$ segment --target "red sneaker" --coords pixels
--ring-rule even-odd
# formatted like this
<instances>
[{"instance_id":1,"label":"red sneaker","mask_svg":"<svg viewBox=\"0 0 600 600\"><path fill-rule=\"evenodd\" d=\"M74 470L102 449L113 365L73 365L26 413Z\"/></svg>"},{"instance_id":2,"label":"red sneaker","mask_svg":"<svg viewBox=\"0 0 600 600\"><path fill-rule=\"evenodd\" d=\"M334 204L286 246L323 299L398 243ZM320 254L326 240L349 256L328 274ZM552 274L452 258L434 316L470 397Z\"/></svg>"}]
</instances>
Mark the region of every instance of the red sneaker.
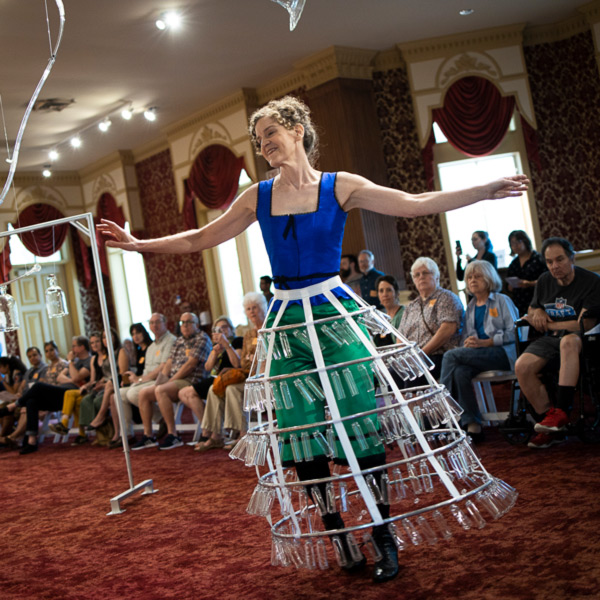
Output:
<instances>
[{"instance_id":1,"label":"red sneaker","mask_svg":"<svg viewBox=\"0 0 600 600\"><path fill-rule=\"evenodd\" d=\"M536 449L542 449L547 448L553 445L560 444L565 442L565 437L559 434L543 433L538 433L528 442L528 447Z\"/></svg>"},{"instance_id":2,"label":"red sneaker","mask_svg":"<svg viewBox=\"0 0 600 600\"><path fill-rule=\"evenodd\" d=\"M569 417L562 409L556 408L552 408L547 411L546 415L542 421L535 424L534 428L536 432L542 432L549 433L561 431L565 431L566 427L569 422Z\"/></svg>"}]
</instances>

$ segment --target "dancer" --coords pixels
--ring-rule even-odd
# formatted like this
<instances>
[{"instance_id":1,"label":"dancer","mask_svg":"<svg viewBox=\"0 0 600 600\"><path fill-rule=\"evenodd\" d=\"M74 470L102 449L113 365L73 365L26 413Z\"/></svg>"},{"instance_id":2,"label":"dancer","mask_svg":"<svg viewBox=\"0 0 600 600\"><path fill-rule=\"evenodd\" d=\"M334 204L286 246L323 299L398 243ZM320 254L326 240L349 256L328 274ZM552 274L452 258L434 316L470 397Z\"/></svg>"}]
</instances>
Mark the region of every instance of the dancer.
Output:
<instances>
[{"instance_id":1,"label":"dancer","mask_svg":"<svg viewBox=\"0 0 600 600\"><path fill-rule=\"evenodd\" d=\"M321 327L317 330L312 322L357 310L359 300L341 281L338 275L346 213L353 208L361 208L396 217L413 217L455 209L482 200L518 196L527 189L527 177L518 175L461 191L427 193L415 195L377 185L360 176L347 173L321 173L314 166L318 151L318 138L307 107L297 99L289 96L268 104L253 114L250 120L250 135L256 149L279 174L275 178L252 186L240 195L227 212L204 228L151 240L139 240L112 222L103 220L97 229L109 238L108 245L132 251L168 253L190 253L210 248L238 235L258 219L274 273L275 295L264 327L308 324L304 330L311 339L310 351L299 337L289 339L292 359L268 360L267 376L274 377L318 367L328 409L335 421L335 455L340 461L345 459L354 472L383 465L386 461L384 447L364 449L359 445L351 419L341 422L343 418L375 407L374 393L365 389L338 404L332 394L325 371L328 365L369 357L371 350L363 343L346 345L343 351L331 344ZM310 440L306 449L298 450L289 429L279 437L281 450L276 445L271 448L279 466L295 466L300 481L310 481L330 476L328 460L316 441ZM277 409L277 427L281 429L325 421L325 402L314 402L308 409L293 390L290 410ZM395 577L398 572L396 547L385 524L374 526L373 537L380 550L373 574L374 581L381 582ZM360 570L366 563L365 557L349 544L346 533L335 536L345 559L339 563L348 571ZM380 524L389 517L389 504L371 499L370 510ZM339 512L322 516L326 530L344 530L344 524ZM306 490L312 498L324 495L326 484L316 484ZM348 369L359 382L358 366L354 364ZM383 470L374 470L373 475L380 482ZM312 453L314 460L303 460L303 452ZM377 428L375 416L370 419ZM267 356L274 355L272 346Z\"/></svg>"}]
</instances>

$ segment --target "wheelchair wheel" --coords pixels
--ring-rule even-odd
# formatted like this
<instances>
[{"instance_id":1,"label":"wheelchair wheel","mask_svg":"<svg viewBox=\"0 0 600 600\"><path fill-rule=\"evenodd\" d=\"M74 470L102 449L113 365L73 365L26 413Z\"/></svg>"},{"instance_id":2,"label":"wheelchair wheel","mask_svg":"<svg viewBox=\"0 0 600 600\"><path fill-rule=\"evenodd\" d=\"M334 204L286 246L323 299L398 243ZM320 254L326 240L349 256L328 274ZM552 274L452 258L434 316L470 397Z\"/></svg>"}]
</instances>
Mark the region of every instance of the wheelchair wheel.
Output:
<instances>
[{"instance_id":1,"label":"wheelchair wheel","mask_svg":"<svg viewBox=\"0 0 600 600\"><path fill-rule=\"evenodd\" d=\"M533 424L529 421L527 419L526 415L508 417L499 427L500 433L507 442L512 445L525 445L528 443L533 431Z\"/></svg>"}]
</instances>

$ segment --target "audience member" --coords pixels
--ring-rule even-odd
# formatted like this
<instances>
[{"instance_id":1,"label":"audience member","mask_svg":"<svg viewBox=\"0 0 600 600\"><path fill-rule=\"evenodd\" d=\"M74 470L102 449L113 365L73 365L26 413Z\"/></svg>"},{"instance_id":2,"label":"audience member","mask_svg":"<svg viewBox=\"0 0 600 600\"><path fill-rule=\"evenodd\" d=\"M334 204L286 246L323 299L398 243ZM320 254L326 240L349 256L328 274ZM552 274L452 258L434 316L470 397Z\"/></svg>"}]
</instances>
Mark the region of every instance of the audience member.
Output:
<instances>
[{"instance_id":1,"label":"audience member","mask_svg":"<svg viewBox=\"0 0 600 600\"><path fill-rule=\"evenodd\" d=\"M477 252L475 256L466 255L467 263L469 263L474 260L483 260L489 262L496 270L497 266L497 258L494 252L492 243L487 232L481 230L473 232L471 240L472 245ZM462 250L457 242L456 253L457 257L456 270L456 276L459 281L463 281L464 279L465 271L462 266L461 258L462 254Z\"/></svg>"},{"instance_id":2,"label":"audience member","mask_svg":"<svg viewBox=\"0 0 600 600\"><path fill-rule=\"evenodd\" d=\"M177 308L179 314L181 315L185 313L192 313L197 315L192 303L188 301L184 300L179 302ZM182 336L180 322L178 321L175 327L175 336L178 337ZM177 298L179 299L179 295Z\"/></svg>"},{"instance_id":3,"label":"audience member","mask_svg":"<svg viewBox=\"0 0 600 600\"><path fill-rule=\"evenodd\" d=\"M168 450L183 445L181 438L176 435L173 403L177 401L179 390L192 384L206 376L204 366L212 347L211 340L205 332L199 329L199 321L196 315L188 312L182 314L179 323L183 334L176 340L169 358L154 385L143 388L140 392L139 407L144 429L144 433L140 441L131 447L133 451L159 445L152 433L152 421L153 403L157 402L161 413L167 427L167 436L160 446L160 450Z\"/></svg>"},{"instance_id":4,"label":"audience member","mask_svg":"<svg viewBox=\"0 0 600 600\"><path fill-rule=\"evenodd\" d=\"M499 292L503 285L496 270L489 262L475 260L468 264L465 273L468 291L474 296L467 306L463 339L463 347L449 350L444 353L441 371L441 381L464 410L460 422L475 443L483 441L484 436L481 424L482 418L471 381L479 373L490 370L509 371L513 369L516 356L516 350L514 342L514 323L518 318L518 311L509 297Z\"/></svg>"},{"instance_id":5,"label":"audience member","mask_svg":"<svg viewBox=\"0 0 600 600\"><path fill-rule=\"evenodd\" d=\"M184 405L190 408L200 423L202 422L204 413L204 402L208 395L209 390L217 376L224 376L228 371L240 368L240 357L239 353L242 349L244 339L235 336L232 321L226 316L221 316L214 322L212 340L213 346L205 365L205 370L211 374L192 385L181 389L178 394L179 398Z\"/></svg>"},{"instance_id":6,"label":"audience member","mask_svg":"<svg viewBox=\"0 0 600 600\"><path fill-rule=\"evenodd\" d=\"M141 390L154 385L155 381L164 368L177 338L168 330L165 316L159 313L153 313L149 322L150 329L155 339L148 347L145 353L142 375L132 372L126 373L131 384L129 387L120 387L121 404L123 412L123 418L126 430L125 434L131 438L133 434L133 419L132 406L139 407L139 397ZM110 449L120 447L123 445L114 392L110 397L110 409L115 432L109 445ZM161 418L157 403L152 404L153 415L152 420L157 421Z\"/></svg>"},{"instance_id":7,"label":"audience member","mask_svg":"<svg viewBox=\"0 0 600 600\"><path fill-rule=\"evenodd\" d=\"M546 335L531 342L516 362L516 372L521 389L537 413L545 415L543 420L535 425L536 435L528 442L531 448L545 448L563 441L571 410L580 370L579 357L582 345L580 334L580 321L583 311L600 303L600 275L574 265L575 254L571 243L564 238L553 237L545 240L542 246L542 253L549 271L539 276L530 308L524 318L538 331ZM542 370L549 362L555 363L560 358L557 406L552 407L546 388L539 376ZM588 329L593 324L586 320L584 324Z\"/></svg>"},{"instance_id":8,"label":"audience member","mask_svg":"<svg viewBox=\"0 0 600 600\"><path fill-rule=\"evenodd\" d=\"M340 267L340 276L343 282L351 288L357 295L361 295L360 281L362 277L362 273L358 270L358 261L356 256L352 254L346 254L341 256Z\"/></svg>"},{"instance_id":9,"label":"audience member","mask_svg":"<svg viewBox=\"0 0 600 600\"><path fill-rule=\"evenodd\" d=\"M408 304L405 310L398 330L408 339L415 342L432 361L435 366L432 372L433 377L439 379L443 355L447 351L459 346L464 317L464 310L460 299L452 292L439 286L440 273L438 266L430 257L418 257L411 267L411 275L419 296Z\"/></svg>"},{"instance_id":10,"label":"audience member","mask_svg":"<svg viewBox=\"0 0 600 600\"><path fill-rule=\"evenodd\" d=\"M207 440L196 444L194 450L200 452L224 447L222 432L223 428L230 431L235 439L236 432L240 438L247 429L246 419L243 414L243 404L244 382L228 384L222 393L218 395L214 385L209 389L206 406L202 422L203 436ZM244 296L243 305L250 324L250 329L244 333L241 361L240 365L246 376L249 375L257 346L258 332L264 321L267 309L267 305L262 294L251 292Z\"/></svg>"},{"instance_id":11,"label":"audience member","mask_svg":"<svg viewBox=\"0 0 600 600\"><path fill-rule=\"evenodd\" d=\"M27 349L26 354L31 367L25 371L16 393L12 393L7 391L0 392L0 406L5 406L14 401L20 396L43 376L47 368L46 364L42 359L41 351L36 347L31 347ZM21 436L24 430L18 431L14 437L10 439L9 434L14 433L14 423L18 417L16 408L13 413L0 419L1 428L0 435L0 447L17 447L16 438Z\"/></svg>"},{"instance_id":12,"label":"audience member","mask_svg":"<svg viewBox=\"0 0 600 600\"><path fill-rule=\"evenodd\" d=\"M38 450L37 438L39 426L39 410L57 411L62 409L64 395L66 390L77 389L88 381L90 374L90 346L88 338L84 336L75 336L72 341L72 349L67 356L69 362L67 368L58 375L57 380L58 385L52 385L41 382L37 382L14 403L10 404L7 409L12 411L16 407L25 407L27 415L26 438L20 451L22 455L34 452Z\"/></svg>"},{"instance_id":13,"label":"audience member","mask_svg":"<svg viewBox=\"0 0 600 600\"><path fill-rule=\"evenodd\" d=\"M392 275L383 275L377 279L376 286L379 300L384 312L390 317L391 324L394 328L399 329L402 316L405 308L399 303L399 293L400 289L397 281ZM394 344L398 341L390 334L383 335L379 334L374 337L375 346L380 347Z\"/></svg>"},{"instance_id":14,"label":"audience member","mask_svg":"<svg viewBox=\"0 0 600 600\"><path fill-rule=\"evenodd\" d=\"M533 250L531 241L528 235L522 230L515 230L510 233L508 238L512 256L517 255L507 268L507 280L509 293L521 315L525 315L532 300L535 286L540 275L548 270L540 254Z\"/></svg>"},{"instance_id":15,"label":"audience member","mask_svg":"<svg viewBox=\"0 0 600 600\"><path fill-rule=\"evenodd\" d=\"M18 356L8 356L6 357L0 357L0 374L2 378L0 382L0 390L4 390L14 395L18 392L24 375L27 370L27 368Z\"/></svg>"},{"instance_id":16,"label":"audience member","mask_svg":"<svg viewBox=\"0 0 600 600\"><path fill-rule=\"evenodd\" d=\"M358 265L362 275L360 283L361 296L366 302L380 309L382 304L379 301L376 285L377 279L385 274L375 269L374 266L375 258L373 253L369 250L365 249L360 252L358 256Z\"/></svg>"},{"instance_id":17,"label":"audience member","mask_svg":"<svg viewBox=\"0 0 600 600\"><path fill-rule=\"evenodd\" d=\"M267 275L260 277L259 287L261 291L265 297L267 304L270 302L273 297L273 293L271 291L271 286L273 281L271 277Z\"/></svg>"}]
</instances>

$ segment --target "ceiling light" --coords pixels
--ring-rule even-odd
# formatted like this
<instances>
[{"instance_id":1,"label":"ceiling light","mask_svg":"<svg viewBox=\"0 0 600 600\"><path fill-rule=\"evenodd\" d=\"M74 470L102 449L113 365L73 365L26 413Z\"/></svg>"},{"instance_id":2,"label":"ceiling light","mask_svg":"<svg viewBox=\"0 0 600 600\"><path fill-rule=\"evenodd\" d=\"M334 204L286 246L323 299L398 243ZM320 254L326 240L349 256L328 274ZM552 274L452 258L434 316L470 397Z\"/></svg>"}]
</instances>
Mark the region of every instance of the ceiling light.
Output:
<instances>
[{"instance_id":1,"label":"ceiling light","mask_svg":"<svg viewBox=\"0 0 600 600\"><path fill-rule=\"evenodd\" d=\"M74 136L76 137L71 138L70 143L73 148L77 148L81 147L82 143L81 138L78 136Z\"/></svg>"},{"instance_id":2,"label":"ceiling light","mask_svg":"<svg viewBox=\"0 0 600 600\"><path fill-rule=\"evenodd\" d=\"M42 172L43 177L47 178L51 177L52 173L50 169L51 165L44 165L44 168Z\"/></svg>"},{"instance_id":3,"label":"ceiling light","mask_svg":"<svg viewBox=\"0 0 600 600\"><path fill-rule=\"evenodd\" d=\"M107 117L98 124L98 128L103 132L107 132L110 127L112 123L111 120Z\"/></svg>"},{"instance_id":4,"label":"ceiling light","mask_svg":"<svg viewBox=\"0 0 600 600\"><path fill-rule=\"evenodd\" d=\"M122 118L126 120L130 120L132 118L133 112L133 107L129 107L122 110L121 113Z\"/></svg>"},{"instance_id":5,"label":"ceiling light","mask_svg":"<svg viewBox=\"0 0 600 600\"><path fill-rule=\"evenodd\" d=\"M474 9L463 9L459 11L459 14L462 16L466 16L470 15L474 13Z\"/></svg>"},{"instance_id":6,"label":"ceiling light","mask_svg":"<svg viewBox=\"0 0 600 600\"><path fill-rule=\"evenodd\" d=\"M59 156L59 154L55 149L48 151L48 156L49 160L54 161L58 160Z\"/></svg>"},{"instance_id":7,"label":"ceiling light","mask_svg":"<svg viewBox=\"0 0 600 600\"><path fill-rule=\"evenodd\" d=\"M155 22L156 27L160 30L170 29L174 30L178 29L181 25L182 19L180 14L174 11L168 11L160 14L159 18Z\"/></svg>"},{"instance_id":8,"label":"ceiling light","mask_svg":"<svg viewBox=\"0 0 600 600\"><path fill-rule=\"evenodd\" d=\"M156 107L152 107L144 111L144 116L147 120L152 122L155 121L157 117L156 112L157 108Z\"/></svg>"}]
</instances>

